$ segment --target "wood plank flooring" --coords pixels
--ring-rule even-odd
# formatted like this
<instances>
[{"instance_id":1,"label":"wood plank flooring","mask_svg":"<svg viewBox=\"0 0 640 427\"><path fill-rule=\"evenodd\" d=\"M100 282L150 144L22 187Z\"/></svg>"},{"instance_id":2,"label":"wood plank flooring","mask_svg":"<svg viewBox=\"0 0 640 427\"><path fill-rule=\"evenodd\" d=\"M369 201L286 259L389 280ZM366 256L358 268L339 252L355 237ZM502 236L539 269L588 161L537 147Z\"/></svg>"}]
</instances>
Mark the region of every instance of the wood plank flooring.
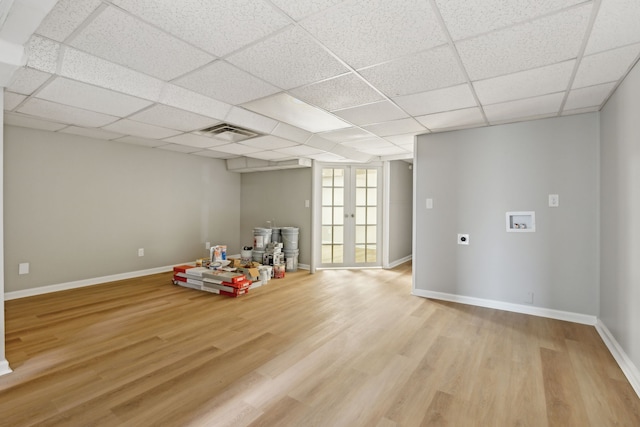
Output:
<instances>
[{"instance_id":1,"label":"wood plank flooring","mask_svg":"<svg viewBox=\"0 0 640 427\"><path fill-rule=\"evenodd\" d=\"M0 426L421 426L640 426L640 401L593 327L489 309L411 297L411 263L392 270L293 272L236 300L172 285L168 273L6 302L6 354L14 373L0 377Z\"/></svg>"}]
</instances>

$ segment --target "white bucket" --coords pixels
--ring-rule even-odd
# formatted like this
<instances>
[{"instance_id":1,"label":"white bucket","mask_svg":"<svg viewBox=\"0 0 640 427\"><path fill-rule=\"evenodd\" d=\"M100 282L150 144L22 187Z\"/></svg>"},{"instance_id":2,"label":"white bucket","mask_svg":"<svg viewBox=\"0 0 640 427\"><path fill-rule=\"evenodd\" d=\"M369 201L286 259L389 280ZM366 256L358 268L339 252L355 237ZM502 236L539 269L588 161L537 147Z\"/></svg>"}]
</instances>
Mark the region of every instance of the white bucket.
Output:
<instances>
[{"instance_id":1,"label":"white bucket","mask_svg":"<svg viewBox=\"0 0 640 427\"><path fill-rule=\"evenodd\" d=\"M282 227L281 230L282 239L283 247L285 251L290 250L298 250L298 242L299 228L295 227Z\"/></svg>"},{"instance_id":2,"label":"white bucket","mask_svg":"<svg viewBox=\"0 0 640 427\"><path fill-rule=\"evenodd\" d=\"M256 262L262 263L263 261L264 251L254 250L252 252L252 260Z\"/></svg>"},{"instance_id":3,"label":"white bucket","mask_svg":"<svg viewBox=\"0 0 640 427\"><path fill-rule=\"evenodd\" d=\"M270 243L272 230L267 228L262 228L258 227L253 229L254 239L254 243L253 247L256 249L264 249Z\"/></svg>"},{"instance_id":4,"label":"white bucket","mask_svg":"<svg viewBox=\"0 0 640 427\"><path fill-rule=\"evenodd\" d=\"M285 262L285 268L287 272L293 272L297 271L298 265L299 250L295 249L297 250L284 250Z\"/></svg>"},{"instance_id":5,"label":"white bucket","mask_svg":"<svg viewBox=\"0 0 640 427\"><path fill-rule=\"evenodd\" d=\"M273 227L272 226L271 231L272 229L271 242L278 243L282 242L281 229L281 227Z\"/></svg>"}]
</instances>

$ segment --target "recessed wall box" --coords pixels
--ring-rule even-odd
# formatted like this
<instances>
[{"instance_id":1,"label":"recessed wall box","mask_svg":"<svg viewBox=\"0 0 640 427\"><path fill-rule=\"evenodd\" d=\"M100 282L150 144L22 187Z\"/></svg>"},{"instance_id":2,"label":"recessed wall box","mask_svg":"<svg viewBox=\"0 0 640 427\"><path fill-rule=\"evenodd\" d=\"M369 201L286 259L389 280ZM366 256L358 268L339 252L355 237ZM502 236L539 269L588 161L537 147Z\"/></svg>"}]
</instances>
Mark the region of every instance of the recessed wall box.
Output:
<instances>
[{"instance_id":1,"label":"recessed wall box","mask_svg":"<svg viewBox=\"0 0 640 427\"><path fill-rule=\"evenodd\" d=\"M506 232L535 232L535 211L521 211L517 212L506 212Z\"/></svg>"}]
</instances>

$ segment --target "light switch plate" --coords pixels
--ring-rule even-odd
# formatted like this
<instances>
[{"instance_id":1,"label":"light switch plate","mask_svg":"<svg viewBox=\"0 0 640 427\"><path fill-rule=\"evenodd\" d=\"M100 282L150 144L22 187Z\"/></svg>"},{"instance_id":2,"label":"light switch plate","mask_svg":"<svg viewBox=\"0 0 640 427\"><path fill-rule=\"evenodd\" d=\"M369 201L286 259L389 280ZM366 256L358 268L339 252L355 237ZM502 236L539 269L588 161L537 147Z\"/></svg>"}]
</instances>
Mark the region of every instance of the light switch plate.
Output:
<instances>
[{"instance_id":1,"label":"light switch plate","mask_svg":"<svg viewBox=\"0 0 640 427\"><path fill-rule=\"evenodd\" d=\"M28 274L29 272L29 263L20 263L19 266L19 275Z\"/></svg>"},{"instance_id":2,"label":"light switch plate","mask_svg":"<svg viewBox=\"0 0 640 427\"><path fill-rule=\"evenodd\" d=\"M548 199L549 208L550 207L559 207L559 195L557 194L549 194Z\"/></svg>"},{"instance_id":3,"label":"light switch plate","mask_svg":"<svg viewBox=\"0 0 640 427\"><path fill-rule=\"evenodd\" d=\"M426 208L429 209L433 209L433 199L429 198L427 198L426 201Z\"/></svg>"}]
</instances>

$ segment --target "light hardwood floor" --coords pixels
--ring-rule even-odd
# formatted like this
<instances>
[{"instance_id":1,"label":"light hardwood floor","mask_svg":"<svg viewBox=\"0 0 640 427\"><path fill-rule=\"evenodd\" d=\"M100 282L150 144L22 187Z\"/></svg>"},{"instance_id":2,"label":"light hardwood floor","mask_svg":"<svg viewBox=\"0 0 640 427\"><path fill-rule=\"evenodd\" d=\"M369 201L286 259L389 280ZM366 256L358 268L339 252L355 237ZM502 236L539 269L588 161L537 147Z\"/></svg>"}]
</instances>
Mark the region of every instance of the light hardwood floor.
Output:
<instances>
[{"instance_id":1,"label":"light hardwood floor","mask_svg":"<svg viewBox=\"0 0 640 427\"><path fill-rule=\"evenodd\" d=\"M0 377L0 426L54 425L73 426L406 426L640 426L640 401L593 327L490 309L436 301L411 296L411 263L392 270L296 272L236 300L171 285L169 273L6 302L7 357L15 373Z\"/></svg>"}]
</instances>

